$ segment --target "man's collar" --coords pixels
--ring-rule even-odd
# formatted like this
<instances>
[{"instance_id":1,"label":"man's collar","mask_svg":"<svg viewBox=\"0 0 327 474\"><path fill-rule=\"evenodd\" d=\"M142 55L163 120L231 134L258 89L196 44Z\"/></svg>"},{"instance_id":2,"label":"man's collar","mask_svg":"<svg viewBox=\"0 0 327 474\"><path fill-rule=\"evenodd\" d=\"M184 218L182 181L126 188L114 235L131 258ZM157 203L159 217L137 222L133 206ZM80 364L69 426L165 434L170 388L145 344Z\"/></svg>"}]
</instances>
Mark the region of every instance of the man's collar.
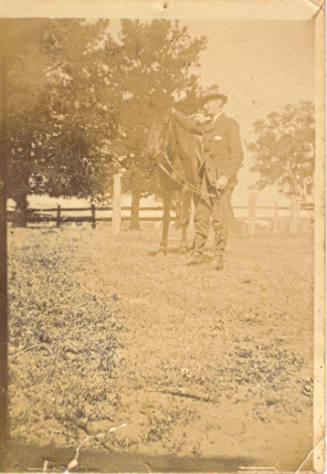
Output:
<instances>
[{"instance_id":1,"label":"man's collar","mask_svg":"<svg viewBox=\"0 0 327 474\"><path fill-rule=\"evenodd\" d=\"M222 109L220 112L213 117L213 123L216 122L216 121L224 112Z\"/></svg>"},{"instance_id":2,"label":"man's collar","mask_svg":"<svg viewBox=\"0 0 327 474\"><path fill-rule=\"evenodd\" d=\"M224 113L224 111L222 111L220 112L214 116L211 120L206 123L206 125L207 129L212 129L214 126L216 122Z\"/></svg>"}]
</instances>

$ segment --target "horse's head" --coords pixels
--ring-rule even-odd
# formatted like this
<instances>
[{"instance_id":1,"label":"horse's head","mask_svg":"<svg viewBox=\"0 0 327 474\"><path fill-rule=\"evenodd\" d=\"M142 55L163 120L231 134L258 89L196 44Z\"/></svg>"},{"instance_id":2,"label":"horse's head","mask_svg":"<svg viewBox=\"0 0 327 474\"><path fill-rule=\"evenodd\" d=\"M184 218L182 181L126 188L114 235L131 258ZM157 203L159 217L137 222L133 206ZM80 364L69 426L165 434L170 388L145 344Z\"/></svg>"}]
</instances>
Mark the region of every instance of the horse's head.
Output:
<instances>
[{"instance_id":1,"label":"horse's head","mask_svg":"<svg viewBox=\"0 0 327 474\"><path fill-rule=\"evenodd\" d=\"M157 157L164 149L167 144L167 140L169 131L169 111L167 111L158 113L157 111L153 117L151 125L149 131L147 143L147 149L150 155Z\"/></svg>"}]
</instances>

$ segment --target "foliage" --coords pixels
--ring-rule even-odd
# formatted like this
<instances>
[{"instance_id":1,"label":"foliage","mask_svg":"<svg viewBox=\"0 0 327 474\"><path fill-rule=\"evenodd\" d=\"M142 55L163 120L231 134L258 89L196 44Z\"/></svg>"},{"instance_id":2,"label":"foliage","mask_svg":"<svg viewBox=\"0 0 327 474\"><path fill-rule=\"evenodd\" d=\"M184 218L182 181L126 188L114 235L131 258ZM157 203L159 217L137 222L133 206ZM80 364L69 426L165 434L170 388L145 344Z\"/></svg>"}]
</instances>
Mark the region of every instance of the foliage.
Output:
<instances>
[{"instance_id":1,"label":"foliage","mask_svg":"<svg viewBox=\"0 0 327 474\"><path fill-rule=\"evenodd\" d=\"M153 192L155 188L153 174L155 163L151 162L144 152L148 128L153 114L151 98L158 105L168 106L178 99L182 99L184 109L194 110L198 91L197 77L192 71L198 64L200 51L205 47L205 38L192 39L185 28L177 22L154 20L150 23L137 21L123 20L118 44L111 36L107 19L90 22L75 20L40 20L34 23L34 28L28 40L20 43L9 69L9 104L11 157L9 169L9 195L17 200L19 195L46 192L51 195L97 196L106 194L110 189L110 175L118 168L134 170L127 174L124 183L126 191L135 187L135 180L143 185L140 191L144 193Z\"/></svg>"},{"instance_id":2,"label":"foliage","mask_svg":"<svg viewBox=\"0 0 327 474\"><path fill-rule=\"evenodd\" d=\"M256 185L261 189L272 184L277 184L280 190L287 195L296 195L306 198L312 191L314 167L314 105L307 100L294 105L288 104L279 112L272 112L265 118L254 123L254 132L257 136L255 141L247 145L254 159L252 170L257 172L261 175Z\"/></svg>"},{"instance_id":3,"label":"foliage","mask_svg":"<svg viewBox=\"0 0 327 474\"><path fill-rule=\"evenodd\" d=\"M29 235L20 233L25 229L15 230L14 247L10 246L11 255L9 268L10 340L10 414L13 422L12 428L19 436L26 426L35 424L35 430L31 437L35 440L42 435L44 424L48 426L49 431L59 433L60 443L71 443L71 437L66 437L65 433L74 427L69 420L76 418L81 424L86 416L88 420L109 416L114 413L118 395L114 389L116 372L120 362L118 354L118 307L115 294L109 295L98 288L85 287L85 281L91 281L90 276L94 269L87 264L88 271L84 272L86 263L76 249L77 242L80 238L80 229L69 246L70 251L77 252L72 261L68 258L67 247L58 234L42 234L45 239L40 247ZM73 269L73 274L88 274L88 278L71 278ZM25 406L29 403L30 397L34 398L33 406L26 411Z\"/></svg>"},{"instance_id":4,"label":"foliage","mask_svg":"<svg viewBox=\"0 0 327 474\"><path fill-rule=\"evenodd\" d=\"M93 24L88 24L75 20L46 20L38 22L27 42L19 45L15 59L11 61L8 74L9 92L8 106L9 114L9 138L11 157L9 161L9 196L19 202L20 197L25 201L27 194L46 192L54 196L64 195L68 196L91 197L104 192L104 182L103 178L109 159L96 152L98 145L104 138L109 139L117 135L117 116L115 107L107 105L110 87L103 87L103 81L107 72L96 59L97 52L94 45L103 35L108 26L108 21L99 21Z\"/></svg>"},{"instance_id":5,"label":"foliage","mask_svg":"<svg viewBox=\"0 0 327 474\"><path fill-rule=\"evenodd\" d=\"M110 34L110 24L108 20L85 21L75 20L35 20L30 35L20 42L10 64L8 77L9 89L9 137L11 158L9 162L9 196L14 199L23 212L27 205L26 198L29 194L47 193L52 196L74 196L102 200L110 196L112 189L112 176L116 170L124 170L123 192L131 192L137 202L141 196L157 192L157 182L155 178L156 161L146 153L147 134L155 114L178 102L180 110L188 114L200 111L199 98L203 92L198 84L198 77L195 73L201 52L206 46L206 38L191 38L186 27L182 27L178 21L156 20L149 22L122 20L120 36L116 42Z\"/></svg>"}]
</instances>

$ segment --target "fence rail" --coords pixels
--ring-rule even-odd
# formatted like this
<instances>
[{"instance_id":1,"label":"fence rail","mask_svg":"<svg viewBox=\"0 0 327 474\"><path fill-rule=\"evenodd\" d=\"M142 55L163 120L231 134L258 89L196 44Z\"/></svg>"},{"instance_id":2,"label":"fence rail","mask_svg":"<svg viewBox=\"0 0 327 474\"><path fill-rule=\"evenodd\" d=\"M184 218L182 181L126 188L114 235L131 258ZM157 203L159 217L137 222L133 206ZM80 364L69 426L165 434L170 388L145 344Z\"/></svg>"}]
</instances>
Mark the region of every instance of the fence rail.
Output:
<instances>
[{"instance_id":1,"label":"fence rail","mask_svg":"<svg viewBox=\"0 0 327 474\"><path fill-rule=\"evenodd\" d=\"M76 207L65 207L58 206L54 208L30 208L26 211L29 213L48 212L57 212L59 207L64 212L68 212L91 211L92 206L75 208ZM163 211L163 206L145 206L143 207L139 207L139 211ZM310 203L302 203L300 206L300 210L314 211L314 205ZM112 206L107 207L103 206L98 206L100 207L95 207L96 211L110 211L114 210ZM257 209L266 210L270 210L275 209L275 206L261 205L255 207ZM248 209L248 205L237 205L232 207L236 210L244 210ZM277 210L289 210L291 206L276 206ZM122 206L121 210L131 211L131 206ZM13 215L14 211L11 210L7 211L9 215Z\"/></svg>"},{"instance_id":2,"label":"fence rail","mask_svg":"<svg viewBox=\"0 0 327 474\"><path fill-rule=\"evenodd\" d=\"M120 232L121 222L131 221L131 206L118 206L116 201L113 206L101 206L97 207L93 204L89 207L61 207L60 205L52 208L30 208L27 212L27 223L34 223L55 222L58 228L65 223L91 223L94 229L97 222L112 222L113 233L117 234ZM292 199L289 206L280 206L275 202L273 206L261 205L257 205L257 194L253 192L249 194L248 205L233 206L233 210L247 210L247 215L237 219L246 224L247 231L251 234L255 234L260 226L260 223L269 223L269 228L274 232L279 232L282 222L288 232L295 233L301 231L301 224L305 220L309 220L300 217L300 211L314 211L314 204L302 203L296 198ZM163 212L163 206L142 206L138 208L140 212ZM162 220L162 216L154 215L147 216L139 215L139 221L144 222L157 222ZM258 215L258 210L268 210L272 211L272 216L264 216ZM89 215L64 215L68 212L87 212ZM8 221L13 221L14 211L8 211ZM99 212L111 212L111 216L99 216ZM289 211L288 215L281 216L279 211ZM121 211L129 211L130 215L122 215ZM172 221L177 220L177 216L171 216Z\"/></svg>"}]
</instances>

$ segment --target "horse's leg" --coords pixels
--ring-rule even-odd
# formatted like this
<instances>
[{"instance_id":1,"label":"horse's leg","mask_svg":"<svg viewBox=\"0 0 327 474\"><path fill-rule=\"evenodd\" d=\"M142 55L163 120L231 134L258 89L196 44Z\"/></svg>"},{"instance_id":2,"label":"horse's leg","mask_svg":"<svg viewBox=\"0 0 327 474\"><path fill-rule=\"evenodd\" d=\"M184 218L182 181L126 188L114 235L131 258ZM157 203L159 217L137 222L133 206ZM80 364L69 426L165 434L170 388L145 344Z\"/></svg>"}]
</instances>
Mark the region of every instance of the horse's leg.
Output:
<instances>
[{"instance_id":1,"label":"horse's leg","mask_svg":"<svg viewBox=\"0 0 327 474\"><path fill-rule=\"evenodd\" d=\"M195 209L199 200L199 195L194 193L191 197L190 208L190 216L188 230L191 242L188 248L188 251L192 252L194 250L195 246L195 240L194 221L194 217Z\"/></svg>"},{"instance_id":2,"label":"horse's leg","mask_svg":"<svg viewBox=\"0 0 327 474\"><path fill-rule=\"evenodd\" d=\"M183 190L182 195L182 202L181 221L182 229L180 249L180 253L186 253L187 251L187 233L188 227L190 220L190 215L191 205L192 193L188 190Z\"/></svg>"},{"instance_id":3,"label":"horse's leg","mask_svg":"<svg viewBox=\"0 0 327 474\"><path fill-rule=\"evenodd\" d=\"M163 193L163 211L162 232L160 246L158 253L162 254L166 254L167 253L168 241L168 234L170 219L171 199L171 195L168 190Z\"/></svg>"},{"instance_id":4,"label":"horse's leg","mask_svg":"<svg viewBox=\"0 0 327 474\"><path fill-rule=\"evenodd\" d=\"M175 224L175 229L177 229L181 228L182 224L182 209L181 200L179 197L176 201L175 212L176 217Z\"/></svg>"}]
</instances>

